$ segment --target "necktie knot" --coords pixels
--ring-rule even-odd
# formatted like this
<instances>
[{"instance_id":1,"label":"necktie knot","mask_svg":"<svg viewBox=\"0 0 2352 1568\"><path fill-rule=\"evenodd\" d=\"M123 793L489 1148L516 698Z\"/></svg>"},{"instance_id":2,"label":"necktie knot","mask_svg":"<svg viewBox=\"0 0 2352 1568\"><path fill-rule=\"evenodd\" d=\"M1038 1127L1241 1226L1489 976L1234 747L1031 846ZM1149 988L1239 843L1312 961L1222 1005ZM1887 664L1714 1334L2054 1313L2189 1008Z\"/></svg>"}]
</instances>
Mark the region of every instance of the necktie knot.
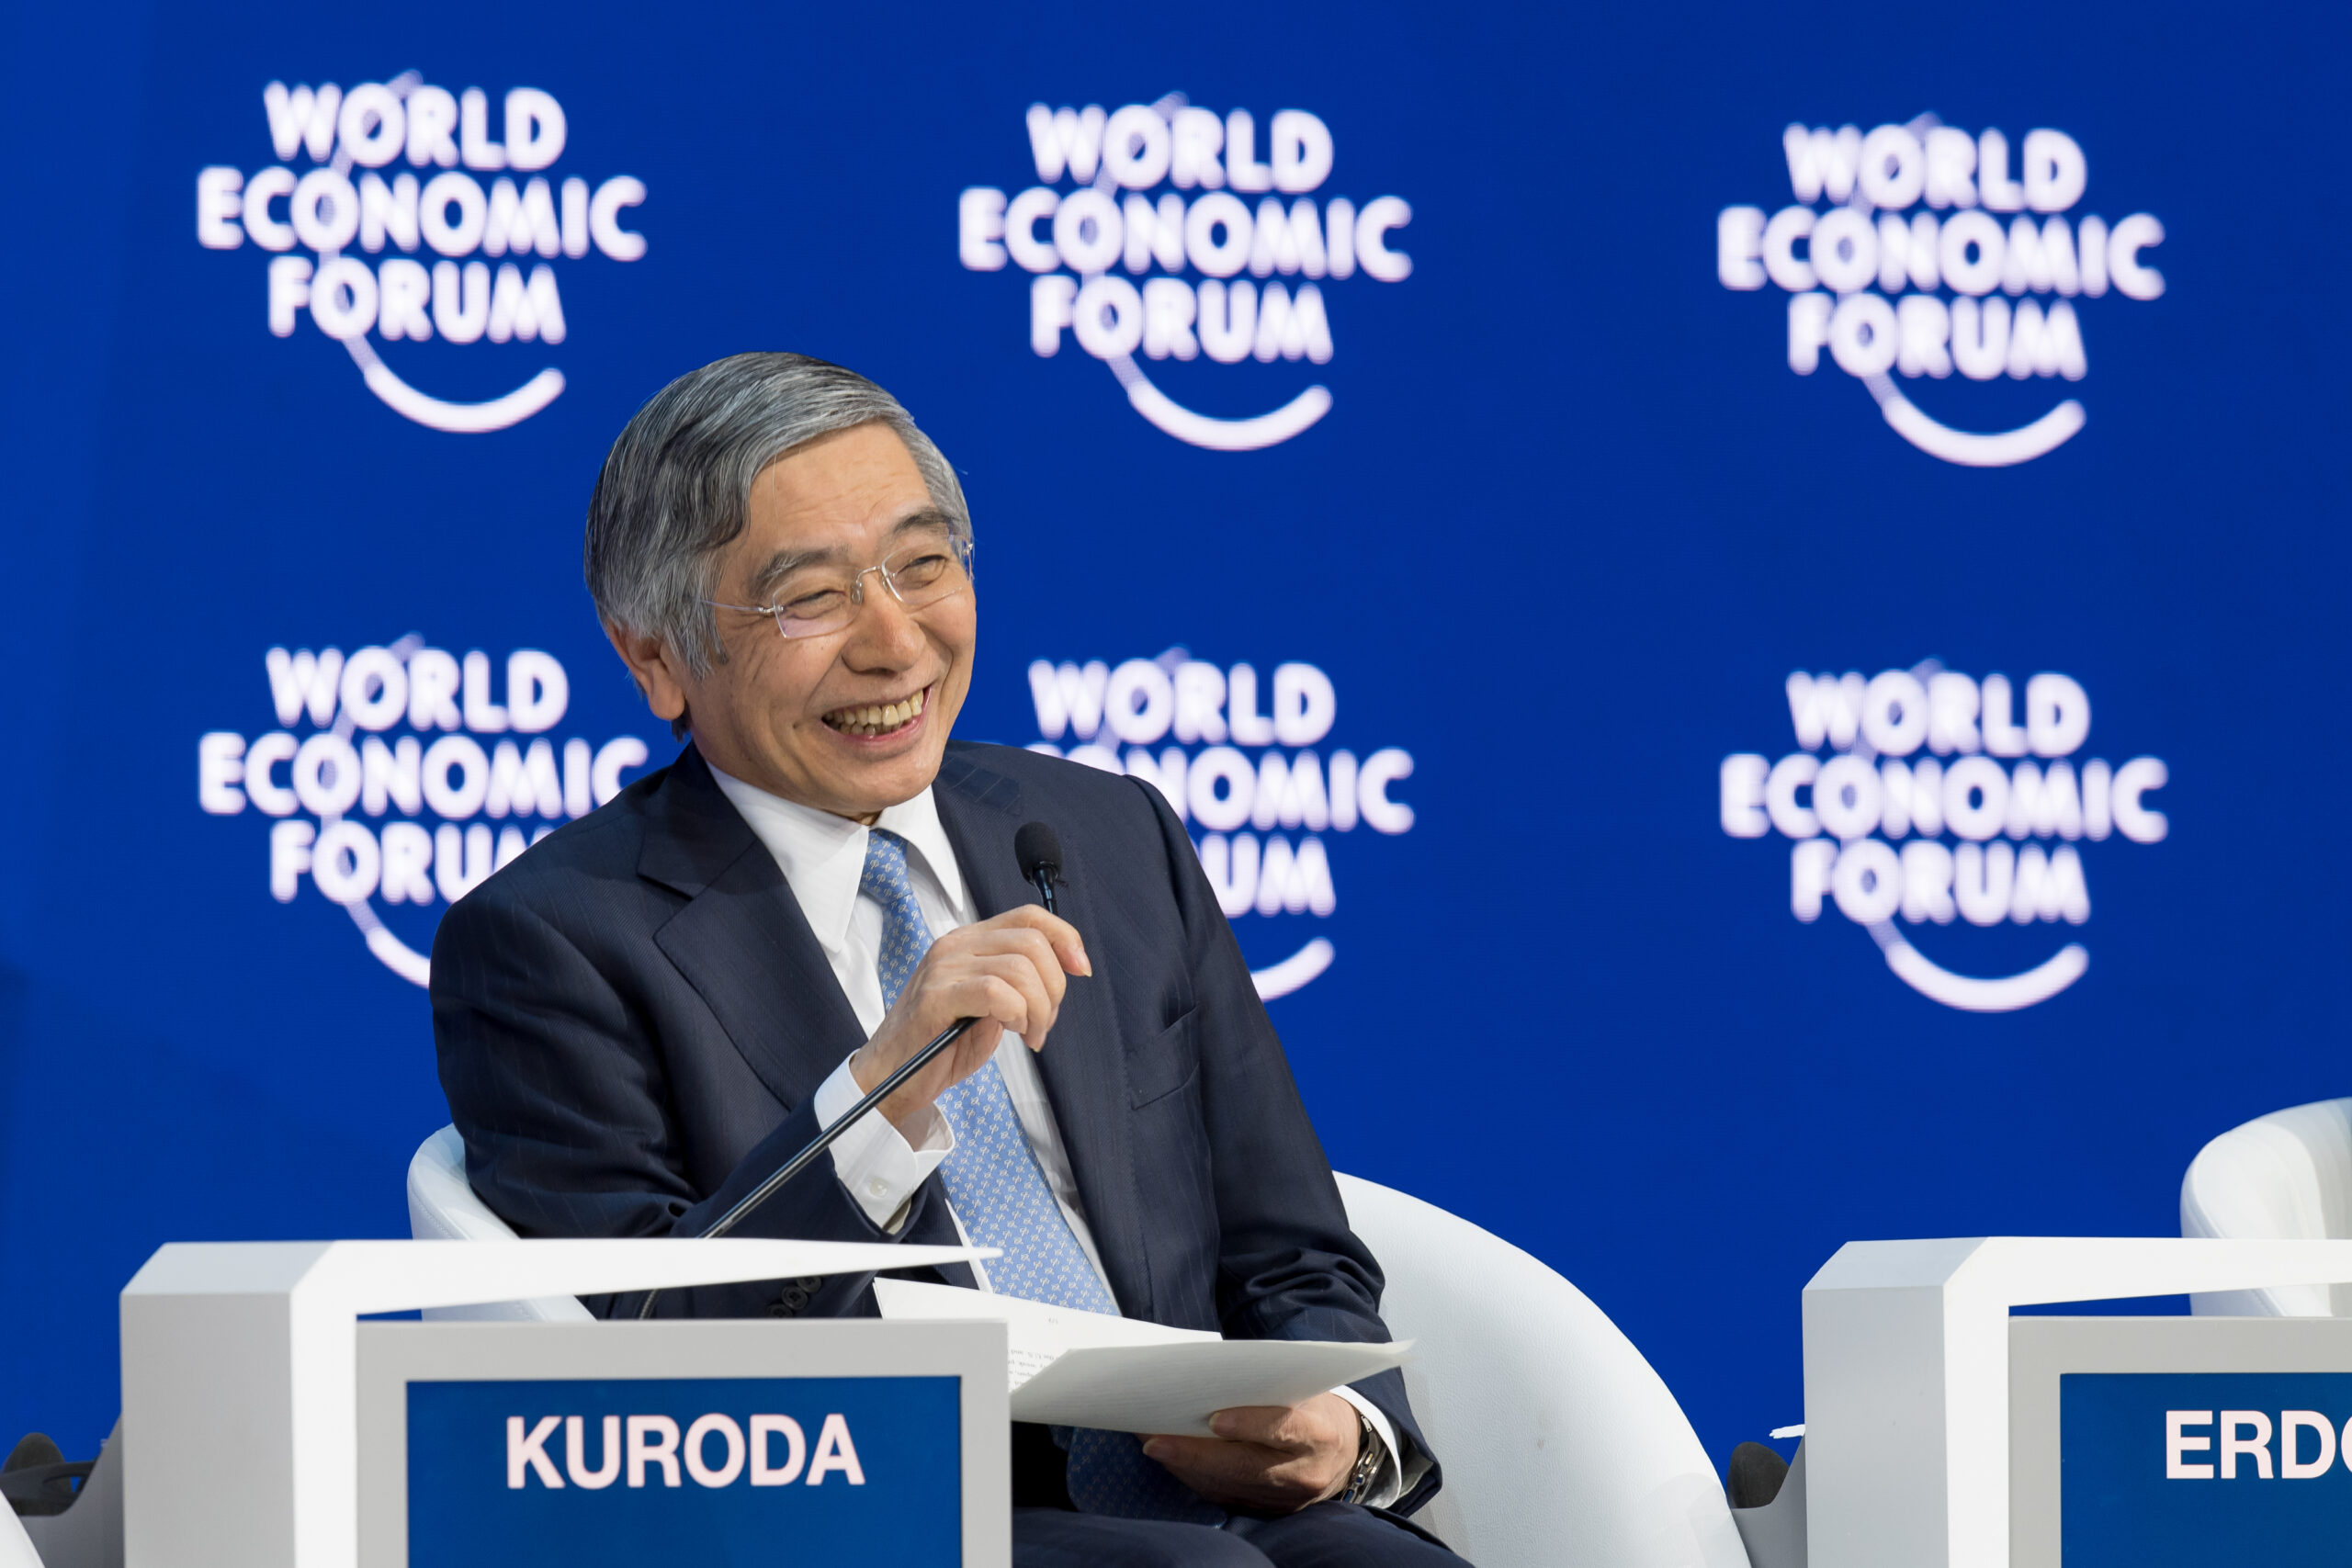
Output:
<instances>
[{"instance_id":1,"label":"necktie knot","mask_svg":"<svg viewBox=\"0 0 2352 1568\"><path fill-rule=\"evenodd\" d=\"M871 829L860 884L861 890L888 906L894 895L911 891L904 841L895 833L880 829Z\"/></svg>"}]
</instances>

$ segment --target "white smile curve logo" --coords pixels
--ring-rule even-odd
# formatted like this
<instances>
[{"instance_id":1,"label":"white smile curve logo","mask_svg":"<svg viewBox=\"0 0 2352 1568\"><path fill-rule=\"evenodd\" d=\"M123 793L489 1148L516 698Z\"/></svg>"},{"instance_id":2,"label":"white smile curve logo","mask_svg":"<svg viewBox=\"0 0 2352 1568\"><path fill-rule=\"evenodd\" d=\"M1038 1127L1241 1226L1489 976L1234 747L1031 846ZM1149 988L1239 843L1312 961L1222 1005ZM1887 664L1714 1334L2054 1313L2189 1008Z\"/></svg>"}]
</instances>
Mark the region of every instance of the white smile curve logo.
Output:
<instances>
[{"instance_id":1,"label":"white smile curve logo","mask_svg":"<svg viewBox=\"0 0 2352 1568\"><path fill-rule=\"evenodd\" d=\"M1271 1000L1301 989L1329 968L1335 956L1335 949L1327 939L1318 937L1311 940L1295 954L1264 969L1252 971L1251 979L1261 1000Z\"/></svg>"},{"instance_id":2,"label":"white smile curve logo","mask_svg":"<svg viewBox=\"0 0 2352 1568\"><path fill-rule=\"evenodd\" d=\"M1242 451L1261 449L1287 441L1318 422L1332 407L1332 395L1321 384L1312 385L1282 408L1250 418L1225 419L1201 414L1179 405L1158 389L1126 354L1107 361L1137 412L1158 429L1189 444L1212 450Z\"/></svg>"},{"instance_id":3,"label":"white smile curve logo","mask_svg":"<svg viewBox=\"0 0 2352 1568\"><path fill-rule=\"evenodd\" d=\"M345 907L363 934L368 951L392 972L420 988L430 987L430 957L413 951L383 923L368 900L359 900Z\"/></svg>"},{"instance_id":4,"label":"white smile curve logo","mask_svg":"<svg viewBox=\"0 0 2352 1568\"><path fill-rule=\"evenodd\" d=\"M1982 978L1961 976L1942 968L1913 947L1889 921L1881 921L1867 928L1896 976L1923 995L1956 1010L1981 1012L2014 1011L2039 1004L2068 987L2086 971L2090 956L2080 943L2069 943L2037 967L2006 977Z\"/></svg>"},{"instance_id":5,"label":"white smile curve logo","mask_svg":"<svg viewBox=\"0 0 2352 1568\"><path fill-rule=\"evenodd\" d=\"M1989 468L2018 465L2047 454L2077 434L2086 423L2086 413L2078 400L2067 398L2034 422L2006 433L1985 434L1960 431L1942 424L1914 405L1885 374L1880 373L1862 378L1890 427L1924 453L1955 465Z\"/></svg>"},{"instance_id":6,"label":"white smile curve logo","mask_svg":"<svg viewBox=\"0 0 2352 1568\"><path fill-rule=\"evenodd\" d=\"M345 339L345 344L369 389L396 412L418 424L450 434L483 434L509 427L543 412L564 389L567 382L560 370L548 367L514 390L495 399L470 404L443 400L411 387L380 360L364 338Z\"/></svg>"}]
</instances>

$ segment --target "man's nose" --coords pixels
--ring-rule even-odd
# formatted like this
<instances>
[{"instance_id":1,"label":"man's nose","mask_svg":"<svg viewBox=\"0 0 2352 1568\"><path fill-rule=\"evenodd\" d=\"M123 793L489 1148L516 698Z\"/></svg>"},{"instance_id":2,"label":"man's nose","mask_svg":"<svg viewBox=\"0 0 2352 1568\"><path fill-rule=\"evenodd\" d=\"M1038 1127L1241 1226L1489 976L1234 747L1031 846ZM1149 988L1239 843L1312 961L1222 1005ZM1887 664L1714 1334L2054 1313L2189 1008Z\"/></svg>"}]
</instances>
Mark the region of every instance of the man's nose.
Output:
<instances>
[{"instance_id":1,"label":"man's nose","mask_svg":"<svg viewBox=\"0 0 2352 1568\"><path fill-rule=\"evenodd\" d=\"M853 663L864 667L901 668L918 659L926 644L924 634L911 614L876 576L867 580L859 612L852 626L847 653Z\"/></svg>"}]
</instances>

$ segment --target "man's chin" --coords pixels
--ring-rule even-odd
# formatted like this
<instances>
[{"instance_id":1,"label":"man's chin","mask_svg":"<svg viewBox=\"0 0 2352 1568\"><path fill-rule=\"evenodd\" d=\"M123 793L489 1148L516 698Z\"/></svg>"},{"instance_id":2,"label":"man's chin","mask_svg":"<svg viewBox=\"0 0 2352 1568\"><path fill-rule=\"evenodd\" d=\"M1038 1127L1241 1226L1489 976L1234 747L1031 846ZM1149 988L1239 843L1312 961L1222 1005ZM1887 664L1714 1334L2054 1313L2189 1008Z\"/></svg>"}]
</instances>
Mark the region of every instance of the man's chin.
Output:
<instances>
[{"instance_id":1,"label":"man's chin","mask_svg":"<svg viewBox=\"0 0 2352 1568\"><path fill-rule=\"evenodd\" d=\"M839 803L831 807L838 814L859 818L869 817L917 796L933 782L941 761L941 748L924 743L883 756L859 757L831 770L830 792Z\"/></svg>"}]
</instances>

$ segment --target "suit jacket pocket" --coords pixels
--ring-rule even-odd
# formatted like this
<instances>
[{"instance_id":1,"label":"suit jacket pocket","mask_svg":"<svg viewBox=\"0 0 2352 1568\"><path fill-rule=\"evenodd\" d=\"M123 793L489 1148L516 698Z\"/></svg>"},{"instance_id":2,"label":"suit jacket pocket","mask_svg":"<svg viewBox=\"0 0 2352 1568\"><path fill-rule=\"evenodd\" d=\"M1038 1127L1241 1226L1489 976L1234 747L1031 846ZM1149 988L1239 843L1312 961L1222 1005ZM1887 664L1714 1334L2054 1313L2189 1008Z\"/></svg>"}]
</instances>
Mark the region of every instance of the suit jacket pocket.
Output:
<instances>
[{"instance_id":1,"label":"suit jacket pocket","mask_svg":"<svg viewBox=\"0 0 2352 1568\"><path fill-rule=\"evenodd\" d=\"M1138 1110L1193 1086L1198 1076L1197 1008L1188 1009L1167 1025L1140 1050L1130 1055L1131 1108Z\"/></svg>"}]
</instances>

